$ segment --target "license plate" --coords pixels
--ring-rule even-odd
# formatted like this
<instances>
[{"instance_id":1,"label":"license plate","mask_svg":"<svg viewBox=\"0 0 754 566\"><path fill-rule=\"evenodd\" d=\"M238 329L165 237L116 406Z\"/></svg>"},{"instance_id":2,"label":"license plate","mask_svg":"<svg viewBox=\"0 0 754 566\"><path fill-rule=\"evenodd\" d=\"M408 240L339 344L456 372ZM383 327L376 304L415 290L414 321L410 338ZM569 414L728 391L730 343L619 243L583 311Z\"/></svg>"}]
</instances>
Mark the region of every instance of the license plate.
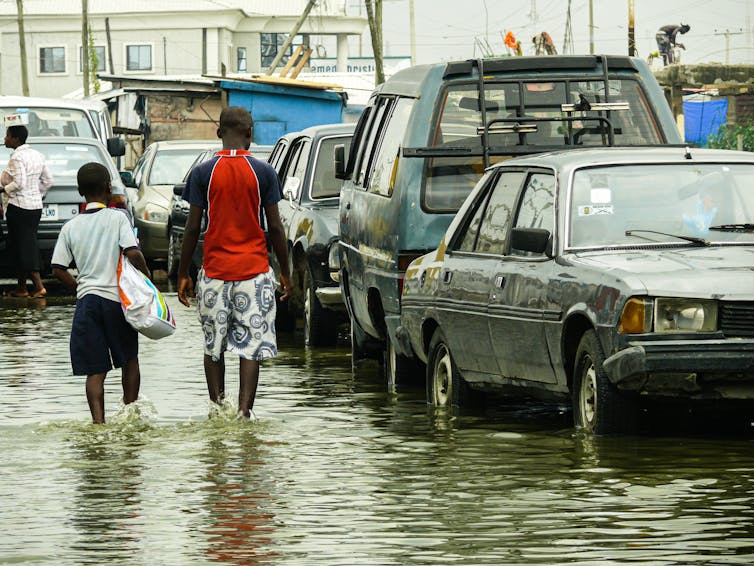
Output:
<instances>
[{"instance_id":1,"label":"license plate","mask_svg":"<svg viewBox=\"0 0 754 566\"><path fill-rule=\"evenodd\" d=\"M59 218L58 204L45 204L42 210L41 221L53 221Z\"/></svg>"}]
</instances>

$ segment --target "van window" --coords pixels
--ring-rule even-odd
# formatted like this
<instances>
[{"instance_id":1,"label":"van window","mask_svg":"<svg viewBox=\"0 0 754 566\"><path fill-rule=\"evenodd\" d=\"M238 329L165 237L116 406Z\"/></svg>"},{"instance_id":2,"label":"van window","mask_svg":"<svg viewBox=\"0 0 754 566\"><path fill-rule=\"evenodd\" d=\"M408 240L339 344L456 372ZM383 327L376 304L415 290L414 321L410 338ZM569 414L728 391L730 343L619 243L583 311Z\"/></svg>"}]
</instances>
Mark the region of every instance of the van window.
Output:
<instances>
[{"instance_id":1,"label":"van window","mask_svg":"<svg viewBox=\"0 0 754 566\"><path fill-rule=\"evenodd\" d=\"M366 125L364 133L360 142L361 150L355 168L354 184L363 184L363 188L367 188L368 184L369 174L373 166L375 157L384 129L384 125L389 116L395 101L395 98L379 97L376 102L374 111L371 114L371 120Z\"/></svg>"},{"instance_id":2,"label":"van window","mask_svg":"<svg viewBox=\"0 0 754 566\"><path fill-rule=\"evenodd\" d=\"M495 163L519 153L507 149L514 146L570 146L569 138L574 145L604 146L609 142L607 120L612 124L615 145L647 145L663 143L663 139L639 82L632 79L609 80L606 101L604 80L563 79L556 81L515 81L486 83L484 94L487 125L495 119L498 131L489 132L490 162ZM472 155L427 158L423 204L426 210L436 212L455 212L483 172L482 136L479 130L483 125L478 82L448 84L438 100L434 123L428 142L428 146L472 152ZM561 105L583 102L591 103L620 102L628 104L628 110L586 110L568 113L562 110ZM502 131L498 128L515 125L528 125L528 131ZM572 121L560 119L565 117L580 118Z\"/></svg>"},{"instance_id":3,"label":"van window","mask_svg":"<svg viewBox=\"0 0 754 566\"><path fill-rule=\"evenodd\" d=\"M5 115L28 112L29 118L28 128L30 136L68 136L98 139L91 124L86 112L82 110L61 108L30 108L6 107L0 109L0 126L3 137L5 130L1 120Z\"/></svg>"},{"instance_id":4,"label":"van window","mask_svg":"<svg viewBox=\"0 0 754 566\"><path fill-rule=\"evenodd\" d=\"M387 196L391 195L393 187L390 186L392 173L405 132L407 123L415 103L414 99L398 99L391 117L387 126L378 151L369 185L370 192Z\"/></svg>"}]
</instances>

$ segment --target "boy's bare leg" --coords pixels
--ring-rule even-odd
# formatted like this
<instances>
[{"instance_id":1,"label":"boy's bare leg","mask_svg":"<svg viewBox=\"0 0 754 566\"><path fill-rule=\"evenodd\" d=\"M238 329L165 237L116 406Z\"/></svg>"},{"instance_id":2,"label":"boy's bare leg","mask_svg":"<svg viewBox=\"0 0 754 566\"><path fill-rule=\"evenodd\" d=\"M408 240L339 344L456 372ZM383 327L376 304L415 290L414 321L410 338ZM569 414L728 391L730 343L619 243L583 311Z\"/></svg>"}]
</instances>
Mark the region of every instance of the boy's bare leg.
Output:
<instances>
[{"instance_id":1,"label":"boy's bare leg","mask_svg":"<svg viewBox=\"0 0 754 566\"><path fill-rule=\"evenodd\" d=\"M140 371L138 357L136 357L126 362L122 367L122 376L123 398L124 404L129 404L135 402L138 398L140 386Z\"/></svg>"},{"instance_id":2,"label":"boy's bare leg","mask_svg":"<svg viewBox=\"0 0 754 566\"><path fill-rule=\"evenodd\" d=\"M210 355L204 354L204 366L209 396L212 402L219 404L224 400L225 387L225 370L224 355L221 355L219 361L215 362Z\"/></svg>"},{"instance_id":3,"label":"boy's bare leg","mask_svg":"<svg viewBox=\"0 0 754 566\"><path fill-rule=\"evenodd\" d=\"M238 407L243 416L248 418L254 403L258 384L259 371L260 365L259 361L240 358L240 379Z\"/></svg>"},{"instance_id":4,"label":"boy's bare leg","mask_svg":"<svg viewBox=\"0 0 754 566\"><path fill-rule=\"evenodd\" d=\"M101 424L105 422L104 411L104 384L106 373L87 375L86 386L86 395L93 421L96 424Z\"/></svg>"}]
</instances>

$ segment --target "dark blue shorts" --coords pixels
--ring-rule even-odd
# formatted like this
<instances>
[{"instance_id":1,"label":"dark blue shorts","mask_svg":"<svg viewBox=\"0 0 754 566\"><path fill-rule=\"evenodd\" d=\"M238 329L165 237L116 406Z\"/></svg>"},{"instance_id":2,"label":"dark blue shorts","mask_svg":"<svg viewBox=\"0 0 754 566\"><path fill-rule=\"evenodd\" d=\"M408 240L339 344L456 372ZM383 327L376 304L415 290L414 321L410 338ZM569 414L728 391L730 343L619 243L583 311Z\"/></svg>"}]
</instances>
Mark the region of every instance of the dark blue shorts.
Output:
<instances>
[{"instance_id":1,"label":"dark blue shorts","mask_svg":"<svg viewBox=\"0 0 754 566\"><path fill-rule=\"evenodd\" d=\"M73 320L70 341L70 351L73 375L90 375L109 372L113 367L120 367L138 355L138 333L126 322L120 303L90 294L78 299Z\"/></svg>"}]
</instances>

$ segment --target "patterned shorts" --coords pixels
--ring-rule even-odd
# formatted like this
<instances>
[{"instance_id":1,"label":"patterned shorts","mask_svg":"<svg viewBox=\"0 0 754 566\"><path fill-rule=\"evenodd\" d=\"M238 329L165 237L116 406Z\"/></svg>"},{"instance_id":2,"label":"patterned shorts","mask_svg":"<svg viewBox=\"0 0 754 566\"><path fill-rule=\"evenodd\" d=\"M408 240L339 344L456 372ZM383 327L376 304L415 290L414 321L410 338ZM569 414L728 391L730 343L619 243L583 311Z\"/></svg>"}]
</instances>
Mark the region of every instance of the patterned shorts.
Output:
<instances>
[{"instance_id":1,"label":"patterned shorts","mask_svg":"<svg viewBox=\"0 0 754 566\"><path fill-rule=\"evenodd\" d=\"M277 353L275 326L276 311L275 294L275 285L270 272L261 274L250 280L238 281L225 281L206 277L202 269L198 275L196 291L199 319L203 330L205 343L204 352L215 361L219 360L224 351L235 352L242 358L261 361L274 357Z\"/></svg>"}]
</instances>

